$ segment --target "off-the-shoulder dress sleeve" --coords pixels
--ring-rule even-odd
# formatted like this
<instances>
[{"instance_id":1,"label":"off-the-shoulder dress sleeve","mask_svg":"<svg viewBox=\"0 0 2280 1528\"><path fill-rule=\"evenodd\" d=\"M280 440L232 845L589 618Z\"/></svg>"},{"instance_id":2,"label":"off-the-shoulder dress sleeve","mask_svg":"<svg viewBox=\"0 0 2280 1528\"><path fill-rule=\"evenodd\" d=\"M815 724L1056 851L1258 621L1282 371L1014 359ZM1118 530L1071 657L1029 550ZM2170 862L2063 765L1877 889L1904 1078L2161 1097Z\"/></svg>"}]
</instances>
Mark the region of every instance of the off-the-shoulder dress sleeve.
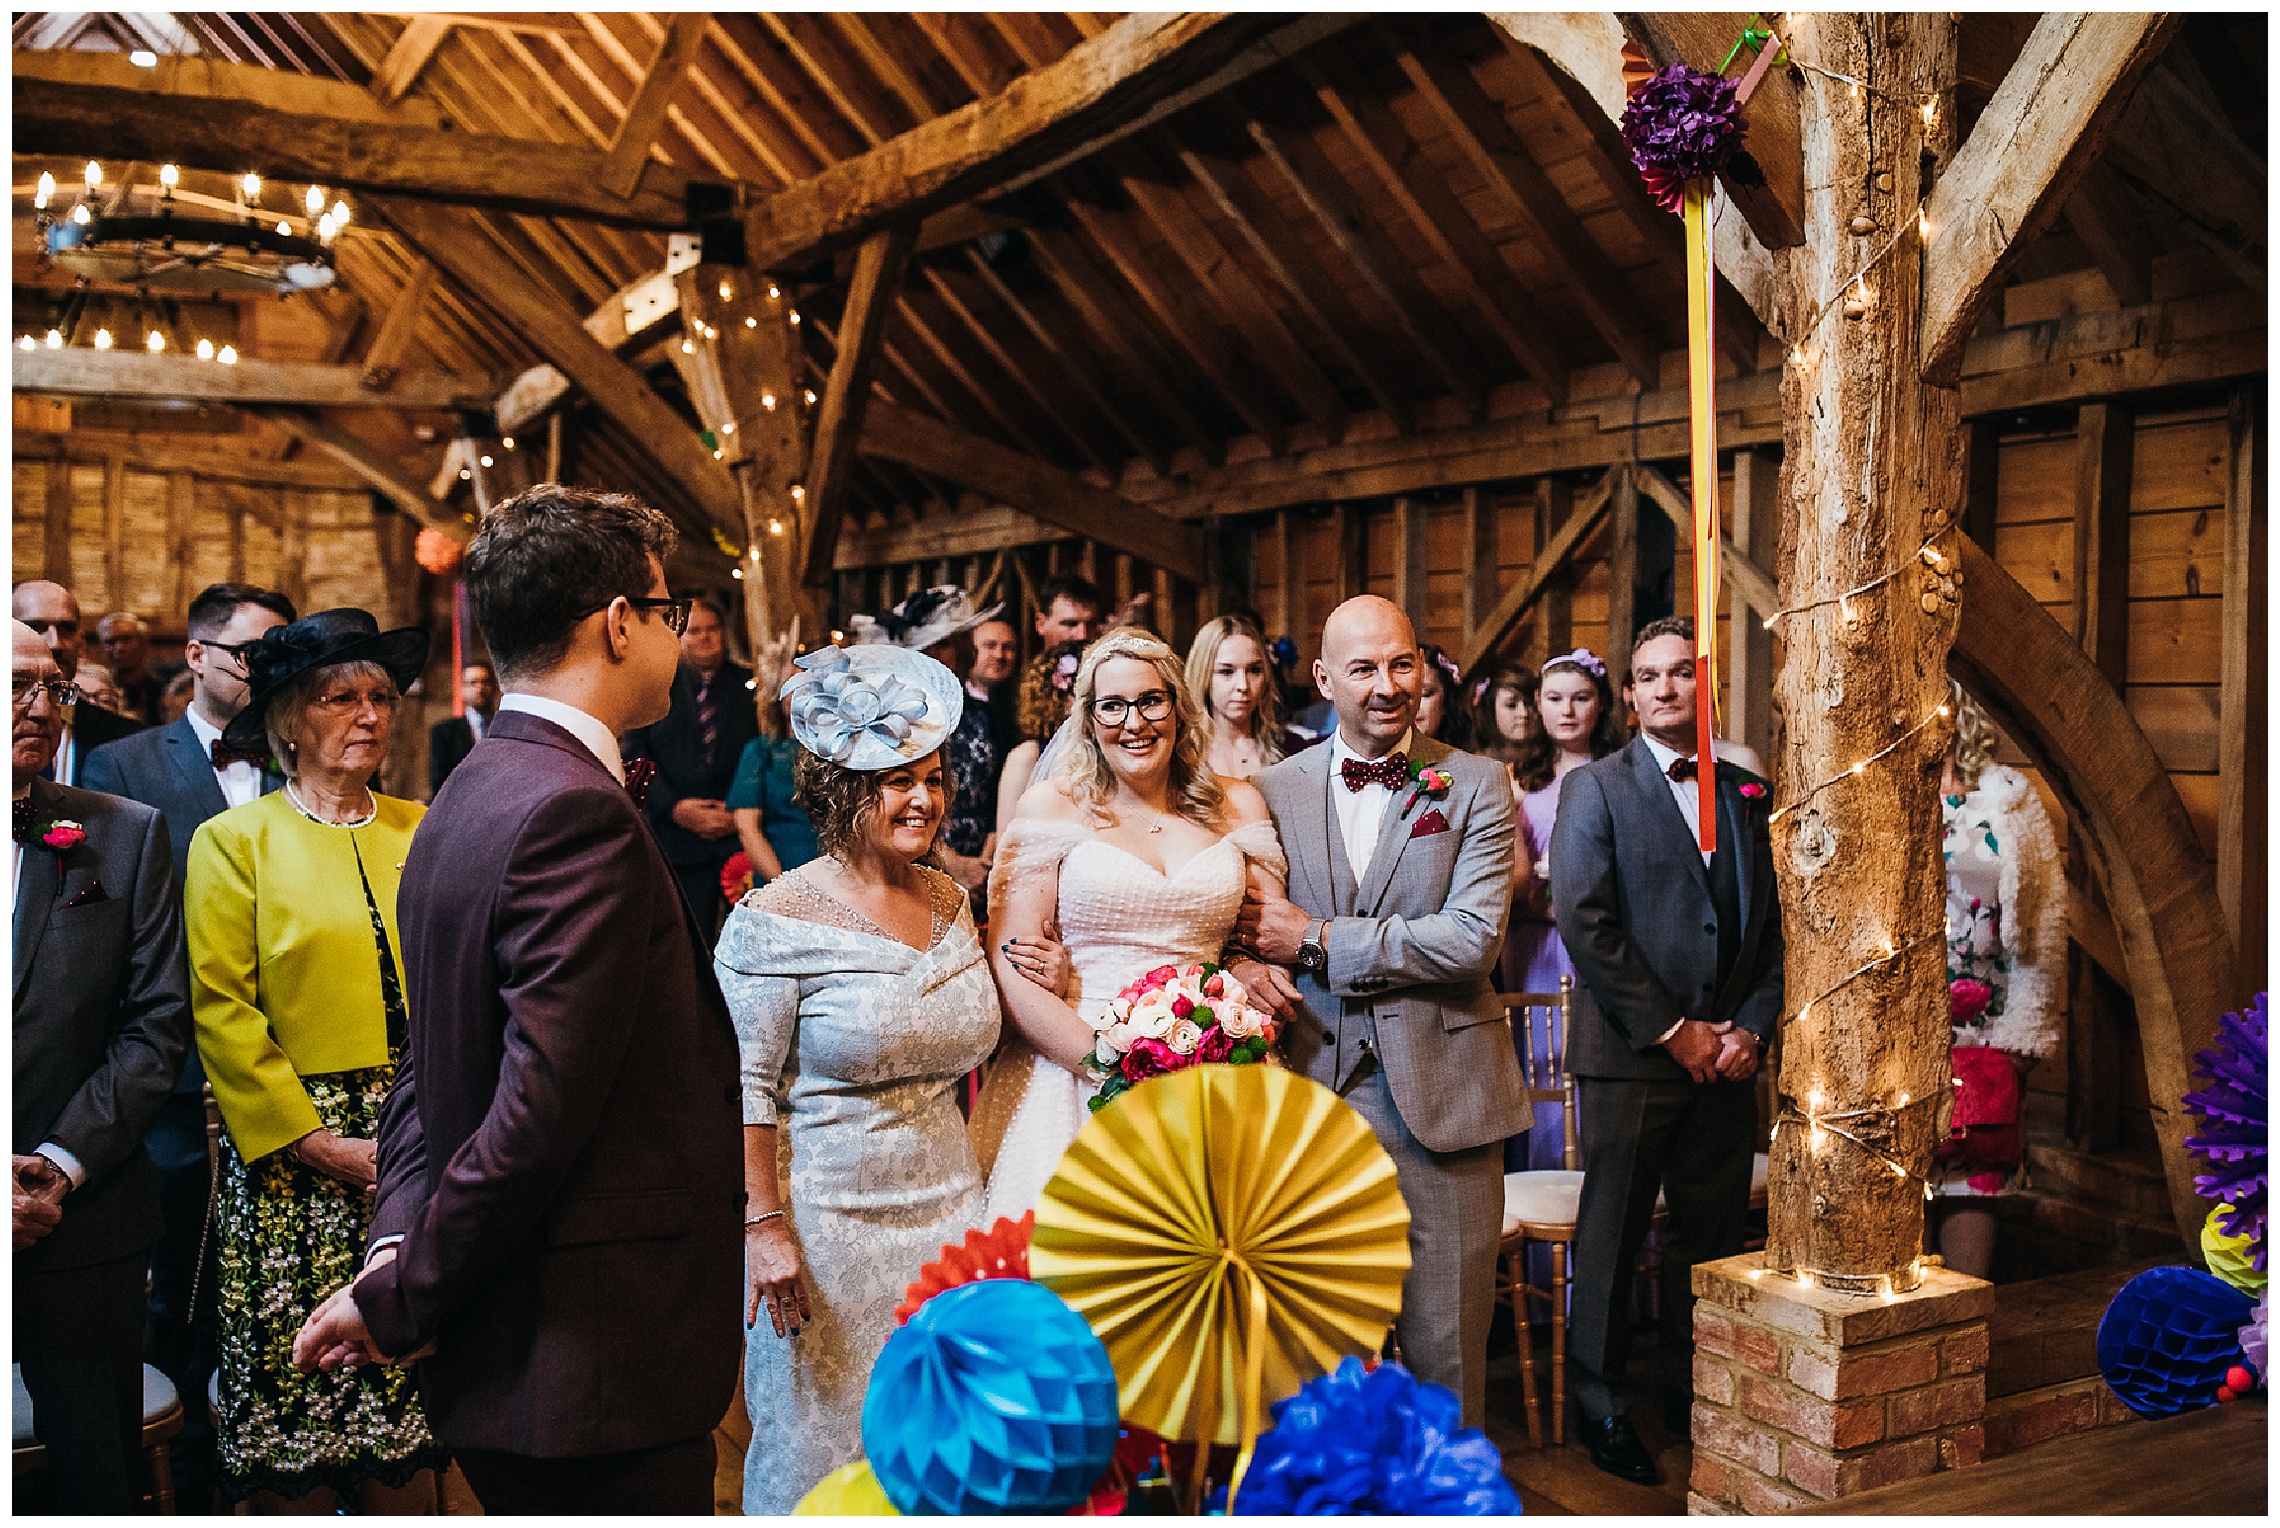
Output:
<instances>
[{"instance_id":1,"label":"off-the-shoulder dress sleeve","mask_svg":"<svg viewBox=\"0 0 2280 1528\"><path fill-rule=\"evenodd\" d=\"M771 936L771 926L786 922L782 918L758 915L741 907L733 911L722 932L715 959L716 973L738 1035L744 1124L754 1126L775 1125L783 1073L796 1034L799 1002L799 980L786 974L761 974L770 963L760 959L759 943Z\"/></svg>"},{"instance_id":2,"label":"off-the-shoulder dress sleeve","mask_svg":"<svg viewBox=\"0 0 2280 1528\"><path fill-rule=\"evenodd\" d=\"M1241 825L1228 834L1229 841L1235 844L1247 859L1279 878L1288 879L1288 862L1274 824L1270 819L1262 819Z\"/></svg>"},{"instance_id":3,"label":"off-the-shoulder dress sleeve","mask_svg":"<svg viewBox=\"0 0 2280 1528\"><path fill-rule=\"evenodd\" d=\"M1006 895L1013 887L1056 875L1061 862L1072 849L1093 837L1090 830L1077 824L1031 818L1016 818L1001 835L987 886L987 905L994 909L1006 906Z\"/></svg>"}]
</instances>

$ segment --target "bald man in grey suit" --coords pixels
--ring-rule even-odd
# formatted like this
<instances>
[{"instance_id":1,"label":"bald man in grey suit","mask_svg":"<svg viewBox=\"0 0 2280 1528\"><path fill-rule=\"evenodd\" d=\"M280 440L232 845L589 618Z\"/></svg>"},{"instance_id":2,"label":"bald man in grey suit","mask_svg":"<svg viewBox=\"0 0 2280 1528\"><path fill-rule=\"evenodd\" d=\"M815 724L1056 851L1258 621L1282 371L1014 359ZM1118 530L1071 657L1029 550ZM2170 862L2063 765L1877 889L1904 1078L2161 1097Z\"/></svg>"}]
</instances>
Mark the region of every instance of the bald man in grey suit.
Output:
<instances>
[{"instance_id":1,"label":"bald man in grey suit","mask_svg":"<svg viewBox=\"0 0 2280 1528\"><path fill-rule=\"evenodd\" d=\"M1411 623L1391 601L1367 595L1339 606L1326 625L1314 678L1340 717L1331 739L1253 777L1273 815L1290 863L1289 900L1246 902L1237 941L1271 963L1293 967L1300 1008L1285 1034L1287 1064L1337 1092L1366 1119L1394 1162L1411 1218L1411 1258L1395 1335L1408 1368L1460 1396L1466 1425L1481 1424L1497 1250L1502 1224L1502 1142L1527 1130L1530 1118L1505 1008L1490 983L1511 902L1515 808L1508 774L1499 766L1413 732L1422 665ZM1418 776L1428 766L1447 777L1443 787Z\"/></svg>"}]
</instances>

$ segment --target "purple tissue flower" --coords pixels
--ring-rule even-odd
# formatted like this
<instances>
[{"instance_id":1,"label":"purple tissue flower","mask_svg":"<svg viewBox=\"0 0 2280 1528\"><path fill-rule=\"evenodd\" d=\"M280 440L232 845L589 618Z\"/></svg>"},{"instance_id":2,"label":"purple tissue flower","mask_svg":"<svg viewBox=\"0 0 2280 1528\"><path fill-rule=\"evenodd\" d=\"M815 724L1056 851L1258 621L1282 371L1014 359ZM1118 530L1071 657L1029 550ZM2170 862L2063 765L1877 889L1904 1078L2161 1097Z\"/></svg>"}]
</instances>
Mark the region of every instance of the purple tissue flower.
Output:
<instances>
[{"instance_id":1,"label":"purple tissue flower","mask_svg":"<svg viewBox=\"0 0 2280 1528\"><path fill-rule=\"evenodd\" d=\"M2186 1146L2206 1159L2214 1172L2195 1176L2196 1191L2227 1206L2220 1225L2228 1235L2248 1235L2254 1242L2252 1265L2260 1271L2266 1267L2265 1235L2268 1209L2268 1034L2269 994L2259 993L2241 1013L2221 1016L2217 1047L2197 1054L2196 1069L2209 1085L2186 1094L2183 1103L2202 1118L2203 1132L2187 1139Z\"/></svg>"},{"instance_id":2,"label":"purple tissue flower","mask_svg":"<svg viewBox=\"0 0 2280 1528\"><path fill-rule=\"evenodd\" d=\"M1680 211L1686 181L1712 177L1724 169L1740 145L1743 133L1736 81L1680 63L1659 71L1632 93L1620 123L1623 136L1652 196L1667 211Z\"/></svg>"}]
</instances>

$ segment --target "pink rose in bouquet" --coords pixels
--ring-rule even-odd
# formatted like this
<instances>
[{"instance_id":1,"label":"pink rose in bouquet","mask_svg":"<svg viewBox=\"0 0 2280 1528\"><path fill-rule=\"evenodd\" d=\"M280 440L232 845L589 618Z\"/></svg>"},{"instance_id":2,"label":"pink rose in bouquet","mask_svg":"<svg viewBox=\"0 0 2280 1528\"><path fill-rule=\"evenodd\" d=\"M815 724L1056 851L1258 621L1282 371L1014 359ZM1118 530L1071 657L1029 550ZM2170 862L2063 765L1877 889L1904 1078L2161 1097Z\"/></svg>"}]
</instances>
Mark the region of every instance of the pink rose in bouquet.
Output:
<instances>
[{"instance_id":1,"label":"pink rose in bouquet","mask_svg":"<svg viewBox=\"0 0 2280 1528\"><path fill-rule=\"evenodd\" d=\"M1987 983L1974 978L1964 977L1953 980L1950 985L1951 1019L1955 1025L1975 1023L1992 1002L1993 988Z\"/></svg>"},{"instance_id":2,"label":"pink rose in bouquet","mask_svg":"<svg viewBox=\"0 0 2280 1528\"><path fill-rule=\"evenodd\" d=\"M1277 1032L1271 1015L1255 1004L1235 977L1206 962L1181 966L1161 965L1132 982L1092 1022L1096 1037L1094 1060L1109 1076L1088 1106L1096 1110L1133 1085L1160 1074L1199 1064L1249 1064L1264 1060Z\"/></svg>"}]
</instances>

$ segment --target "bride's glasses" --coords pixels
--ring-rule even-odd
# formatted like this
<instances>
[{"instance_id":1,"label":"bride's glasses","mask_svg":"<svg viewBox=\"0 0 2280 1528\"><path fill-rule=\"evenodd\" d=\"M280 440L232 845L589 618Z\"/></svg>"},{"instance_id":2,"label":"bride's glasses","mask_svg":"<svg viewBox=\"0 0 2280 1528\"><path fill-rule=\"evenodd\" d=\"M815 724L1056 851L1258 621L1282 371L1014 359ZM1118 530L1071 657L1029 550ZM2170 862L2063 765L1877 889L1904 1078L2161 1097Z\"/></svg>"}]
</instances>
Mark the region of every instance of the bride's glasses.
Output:
<instances>
[{"instance_id":1,"label":"bride's glasses","mask_svg":"<svg viewBox=\"0 0 2280 1528\"><path fill-rule=\"evenodd\" d=\"M1133 711L1142 719L1149 722L1163 722L1173 713L1174 697L1166 690L1152 690L1134 698L1116 697L1099 698L1091 702L1091 715L1097 724L1112 728L1122 726Z\"/></svg>"}]
</instances>

